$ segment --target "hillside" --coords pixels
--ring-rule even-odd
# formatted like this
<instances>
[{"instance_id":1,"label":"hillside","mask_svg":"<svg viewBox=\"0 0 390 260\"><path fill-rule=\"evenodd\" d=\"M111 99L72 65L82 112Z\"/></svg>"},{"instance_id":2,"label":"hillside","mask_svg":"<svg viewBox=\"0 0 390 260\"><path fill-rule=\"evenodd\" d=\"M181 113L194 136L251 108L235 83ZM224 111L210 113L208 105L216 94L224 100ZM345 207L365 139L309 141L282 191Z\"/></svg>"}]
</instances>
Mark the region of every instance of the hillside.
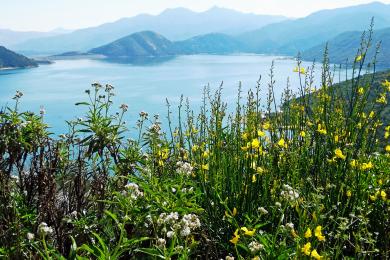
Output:
<instances>
[{"instance_id":1,"label":"hillside","mask_svg":"<svg viewBox=\"0 0 390 260\"><path fill-rule=\"evenodd\" d=\"M91 50L86 54L94 54L103 55L110 59L134 58L141 57L149 57L158 58L177 55L185 55L205 53L210 54L228 54L243 51L244 49L244 45L233 37L225 34L216 33L197 36L184 41L172 42L160 34L150 31L143 31L124 37L106 45ZM63 57L76 56L81 54L77 52L69 52L58 56Z\"/></svg>"},{"instance_id":2,"label":"hillside","mask_svg":"<svg viewBox=\"0 0 390 260\"><path fill-rule=\"evenodd\" d=\"M175 42L175 47L177 52L183 54L195 54L199 53L218 54L227 54L236 52L240 52L245 50L245 45L233 37L225 34L217 33L212 33L210 34L202 35L191 38L187 40Z\"/></svg>"},{"instance_id":3,"label":"hillside","mask_svg":"<svg viewBox=\"0 0 390 260\"><path fill-rule=\"evenodd\" d=\"M24 56L11 51L6 48L2 46L0 46L0 69L9 68L19 68L34 67L38 66L37 62Z\"/></svg>"},{"instance_id":4,"label":"hillside","mask_svg":"<svg viewBox=\"0 0 390 260\"><path fill-rule=\"evenodd\" d=\"M103 55L110 58L116 58L141 57L158 57L174 55L175 54L173 46L173 43L161 35L150 31L145 31L143 32L135 33L117 40L113 42L103 46L90 50L89 53Z\"/></svg>"},{"instance_id":5,"label":"hillside","mask_svg":"<svg viewBox=\"0 0 390 260\"><path fill-rule=\"evenodd\" d=\"M217 32L231 34L238 34L247 31L257 29L269 24L286 20L286 18L281 16L259 15L243 13L227 9L215 7L207 11L199 13L184 8L168 9L158 15L152 15L142 14L134 17L124 18L112 23L108 23L95 27L78 30L68 34L57 36L31 40L15 45L13 49L27 51L40 51L44 53L52 54L77 50L84 52L92 48L104 45L133 33L141 31L155 31L167 37L172 40L182 40L199 35Z\"/></svg>"},{"instance_id":6,"label":"hillside","mask_svg":"<svg viewBox=\"0 0 390 260\"><path fill-rule=\"evenodd\" d=\"M344 64L348 58L349 63L353 62L357 51L360 45L360 40L362 33L354 31L350 32L343 33L328 41L329 55L330 62L338 64ZM374 31L373 36L373 41L374 45L379 42L381 42L381 47L377 57L377 64L378 68L390 68L390 28ZM314 60L321 61L326 44L325 42L307 50L302 53L302 58L310 61ZM367 60L370 61L375 53L375 48L372 48L367 55Z\"/></svg>"},{"instance_id":7,"label":"hillside","mask_svg":"<svg viewBox=\"0 0 390 260\"><path fill-rule=\"evenodd\" d=\"M390 23L390 6L379 2L355 6L329 10L325 10L314 13L306 17L294 20L289 20L275 24L268 25L260 29L239 35L238 38L249 46L249 51L260 53L266 53L295 55L300 51L311 48L328 40L346 31L362 31L368 28L371 18L375 17L375 29L382 29L388 27Z\"/></svg>"}]
</instances>

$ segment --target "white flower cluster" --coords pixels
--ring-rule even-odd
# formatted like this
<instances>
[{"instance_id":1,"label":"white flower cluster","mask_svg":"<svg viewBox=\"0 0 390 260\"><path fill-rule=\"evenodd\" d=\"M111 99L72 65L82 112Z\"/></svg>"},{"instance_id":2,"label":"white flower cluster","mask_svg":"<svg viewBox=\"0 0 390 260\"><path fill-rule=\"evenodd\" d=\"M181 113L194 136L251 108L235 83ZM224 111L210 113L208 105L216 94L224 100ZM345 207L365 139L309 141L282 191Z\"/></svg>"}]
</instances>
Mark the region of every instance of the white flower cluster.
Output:
<instances>
[{"instance_id":1,"label":"white flower cluster","mask_svg":"<svg viewBox=\"0 0 390 260\"><path fill-rule=\"evenodd\" d=\"M258 252L264 248L264 246L256 241L252 241L248 246L250 251L251 251L252 254L254 254Z\"/></svg>"},{"instance_id":2,"label":"white flower cluster","mask_svg":"<svg viewBox=\"0 0 390 260\"><path fill-rule=\"evenodd\" d=\"M143 197L144 193L143 192L139 190L139 186L137 184L133 183L129 183L125 186L126 190L127 191L124 191L125 194L129 194L131 197L131 198L135 200L136 199L140 197Z\"/></svg>"},{"instance_id":3,"label":"white flower cluster","mask_svg":"<svg viewBox=\"0 0 390 260\"><path fill-rule=\"evenodd\" d=\"M53 233L53 229L50 227L44 222L43 222L39 224L38 229L38 234L40 234L42 236L51 235Z\"/></svg>"},{"instance_id":4,"label":"white flower cluster","mask_svg":"<svg viewBox=\"0 0 390 260\"><path fill-rule=\"evenodd\" d=\"M176 211L169 214L161 213L157 221L158 226L164 226L162 231L168 238L172 238L175 234L179 234L180 236L185 237L190 236L191 232L199 228L201 225L200 221L197 215L193 214L187 214L182 217L180 221L180 215Z\"/></svg>"},{"instance_id":5,"label":"white flower cluster","mask_svg":"<svg viewBox=\"0 0 390 260\"><path fill-rule=\"evenodd\" d=\"M262 215L267 215L268 213L268 211L263 207L259 207L258 210Z\"/></svg>"},{"instance_id":6,"label":"white flower cluster","mask_svg":"<svg viewBox=\"0 0 390 260\"><path fill-rule=\"evenodd\" d=\"M281 196L285 199L289 201L294 201L298 199L299 197L299 193L294 189L290 186L286 184L284 186L283 184L283 189L281 193Z\"/></svg>"},{"instance_id":7,"label":"white flower cluster","mask_svg":"<svg viewBox=\"0 0 390 260\"><path fill-rule=\"evenodd\" d=\"M177 162L176 166L178 167L176 171L179 174L183 174L189 176L191 176L193 169L193 168L190 163L186 162L178 161L180 162Z\"/></svg>"}]
</instances>

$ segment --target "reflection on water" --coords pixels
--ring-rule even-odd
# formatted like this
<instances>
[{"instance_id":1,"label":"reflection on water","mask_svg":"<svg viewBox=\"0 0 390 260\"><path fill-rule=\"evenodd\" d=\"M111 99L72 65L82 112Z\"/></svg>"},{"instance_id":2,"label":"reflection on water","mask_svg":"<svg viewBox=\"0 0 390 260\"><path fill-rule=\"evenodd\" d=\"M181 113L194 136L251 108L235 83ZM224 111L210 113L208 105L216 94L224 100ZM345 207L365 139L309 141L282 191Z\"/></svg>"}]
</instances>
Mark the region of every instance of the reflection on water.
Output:
<instances>
[{"instance_id":1,"label":"reflection on water","mask_svg":"<svg viewBox=\"0 0 390 260\"><path fill-rule=\"evenodd\" d=\"M122 64L127 64L141 66L148 66L159 65L162 63L164 63L173 59L177 57L175 56L174 56L152 57L139 56L137 57L129 57L109 58L103 59L100 61L106 61L106 62Z\"/></svg>"}]
</instances>

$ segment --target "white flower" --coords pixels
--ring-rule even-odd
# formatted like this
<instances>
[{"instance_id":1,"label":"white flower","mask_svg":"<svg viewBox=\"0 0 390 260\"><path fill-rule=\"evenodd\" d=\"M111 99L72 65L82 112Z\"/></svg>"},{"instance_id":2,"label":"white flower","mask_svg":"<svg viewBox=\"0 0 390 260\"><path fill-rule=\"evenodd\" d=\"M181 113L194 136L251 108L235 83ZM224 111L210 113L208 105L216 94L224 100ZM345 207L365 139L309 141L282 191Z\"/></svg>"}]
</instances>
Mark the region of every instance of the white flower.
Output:
<instances>
[{"instance_id":1,"label":"white flower","mask_svg":"<svg viewBox=\"0 0 390 260\"><path fill-rule=\"evenodd\" d=\"M35 236L33 233L27 233L27 239L31 241L32 240L36 237Z\"/></svg>"},{"instance_id":2,"label":"white flower","mask_svg":"<svg viewBox=\"0 0 390 260\"><path fill-rule=\"evenodd\" d=\"M233 260L236 259L232 256L227 256L226 255L225 260Z\"/></svg>"},{"instance_id":3,"label":"white flower","mask_svg":"<svg viewBox=\"0 0 390 260\"><path fill-rule=\"evenodd\" d=\"M43 222L39 224L38 229L38 233L43 236L52 234L53 233L53 229L46 224L47 223Z\"/></svg>"},{"instance_id":4,"label":"white flower","mask_svg":"<svg viewBox=\"0 0 390 260\"><path fill-rule=\"evenodd\" d=\"M263 249L264 247L264 246L256 241L252 241L248 246L252 254L254 254Z\"/></svg>"},{"instance_id":5,"label":"white flower","mask_svg":"<svg viewBox=\"0 0 390 260\"><path fill-rule=\"evenodd\" d=\"M176 188L172 188L171 191L172 189L172 193L176 193Z\"/></svg>"},{"instance_id":6,"label":"white flower","mask_svg":"<svg viewBox=\"0 0 390 260\"><path fill-rule=\"evenodd\" d=\"M137 184L133 183L128 183L125 187L129 193L132 199L136 199L140 197L143 197L144 193L139 190L139 186Z\"/></svg>"},{"instance_id":7,"label":"white flower","mask_svg":"<svg viewBox=\"0 0 390 260\"><path fill-rule=\"evenodd\" d=\"M162 238L158 238L157 241L157 245L160 249L161 248L165 247L166 243L166 240Z\"/></svg>"},{"instance_id":8,"label":"white flower","mask_svg":"<svg viewBox=\"0 0 390 260\"><path fill-rule=\"evenodd\" d=\"M290 222L291 223L287 223L286 226L288 228L292 230L294 229L294 224Z\"/></svg>"},{"instance_id":9,"label":"white flower","mask_svg":"<svg viewBox=\"0 0 390 260\"><path fill-rule=\"evenodd\" d=\"M180 232L180 235L184 237L185 237L191 234L191 228L190 230L189 226L184 226Z\"/></svg>"},{"instance_id":10,"label":"white flower","mask_svg":"<svg viewBox=\"0 0 390 260\"><path fill-rule=\"evenodd\" d=\"M191 176L193 169L193 168L190 163L186 162L179 161L179 163L178 161L176 165L178 168L177 167L176 171L178 174L183 174L189 176Z\"/></svg>"},{"instance_id":11,"label":"white flower","mask_svg":"<svg viewBox=\"0 0 390 260\"><path fill-rule=\"evenodd\" d=\"M174 231L168 231L166 235L168 238L172 238L174 235Z\"/></svg>"},{"instance_id":12,"label":"white flower","mask_svg":"<svg viewBox=\"0 0 390 260\"><path fill-rule=\"evenodd\" d=\"M261 214L265 215L269 213L268 212L264 207L259 207L258 210Z\"/></svg>"},{"instance_id":13,"label":"white flower","mask_svg":"<svg viewBox=\"0 0 390 260\"><path fill-rule=\"evenodd\" d=\"M281 208L281 206L282 206L280 202L276 202L275 205L276 207Z\"/></svg>"}]
</instances>

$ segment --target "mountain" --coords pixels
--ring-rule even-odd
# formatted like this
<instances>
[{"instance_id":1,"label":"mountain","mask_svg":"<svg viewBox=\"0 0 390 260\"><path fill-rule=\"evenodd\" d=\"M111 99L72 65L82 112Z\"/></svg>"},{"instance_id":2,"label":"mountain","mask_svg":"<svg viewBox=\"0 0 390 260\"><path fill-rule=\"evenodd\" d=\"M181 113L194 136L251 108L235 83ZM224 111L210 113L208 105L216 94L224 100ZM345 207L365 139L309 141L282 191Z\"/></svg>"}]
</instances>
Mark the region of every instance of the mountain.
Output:
<instances>
[{"instance_id":1,"label":"mountain","mask_svg":"<svg viewBox=\"0 0 390 260\"><path fill-rule=\"evenodd\" d=\"M215 33L238 34L247 31L257 29L269 24L286 20L286 18L281 16L260 15L244 13L222 8L215 7L203 12L194 12L185 8L168 9L158 15L151 15L143 14L129 18L124 18L112 23L108 23L95 27L78 30L68 34L31 40L13 46L15 50L24 51L37 51L50 54L72 51L76 50L84 52L92 48L110 43L115 40L136 32L143 31L154 31L158 32L172 40L182 40L199 35L211 33Z\"/></svg>"},{"instance_id":2,"label":"mountain","mask_svg":"<svg viewBox=\"0 0 390 260\"><path fill-rule=\"evenodd\" d=\"M216 54L226 54L244 51L244 45L233 37L225 34L217 33L213 33L194 37L187 40L172 42L160 34L150 31L145 31L132 34L100 47L95 48L84 54L87 55L93 54L98 55L102 55L110 59L128 59L130 62L132 58L151 57L155 58L178 55L201 54L201 53ZM77 52L70 52L59 55L61 57L81 55Z\"/></svg>"},{"instance_id":3,"label":"mountain","mask_svg":"<svg viewBox=\"0 0 390 260\"><path fill-rule=\"evenodd\" d=\"M328 41L329 57L330 62L338 64L345 64L348 58L349 64L353 62L357 54L357 50L359 49L362 32L353 31L349 32L343 33ZM390 27L385 29L374 31L372 40L373 46L369 51L366 58L369 62L372 59L376 51L374 46L379 42L381 42L381 46L379 52L377 56L377 64L378 68L390 68ZM303 52L302 57L303 59L312 61L313 60L322 61L322 59L326 43L322 43Z\"/></svg>"},{"instance_id":4,"label":"mountain","mask_svg":"<svg viewBox=\"0 0 390 260\"><path fill-rule=\"evenodd\" d=\"M103 55L109 58L115 58L146 57L157 57L175 55L173 43L161 35L151 31L142 31L144 32L135 33L117 40L113 42L103 46L90 50L89 53Z\"/></svg>"},{"instance_id":5,"label":"mountain","mask_svg":"<svg viewBox=\"0 0 390 260\"><path fill-rule=\"evenodd\" d=\"M65 32L66 31L60 31L58 30L47 32L23 31L16 31L5 29L0 29L0 45L9 46L15 45L24 42L28 40L45 37L53 36L61 34Z\"/></svg>"},{"instance_id":6,"label":"mountain","mask_svg":"<svg viewBox=\"0 0 390 260\"><path fill-rule=\"evenodd\" d=\"M245 33L238 36L240 40L248 45L249 51L259 53L295 55L300 51L313 47L330 39L341 33L349 31L362 31L368 28L372 17L375 17L375 28L380 29L387 28L390 24L390 5L377 2L373 3L348 7L329 10L325 10L314 13L306 17L294 20L289 20L274 24L270 24L260 29Z\"/></svg>"},{"instance_id":7,"label":"mountain","mask_svg":"<svg viewBox=\"0 0 390 260\"><path fill-rule=\"evenodd\" d=\"M175 44L176 52L182 54L197 54L201 53L216 54L226 54L231 53L240 52L245 50L245 45L235 38L231 36L225 34L219 33L212 33L198 36L182 41L178 41L173 44Z\"/></svg>"},{"instance_id":8,"label":"mountain","mask_svg":"<svg viewBox=\"0 0 390 260\"><path fill-rule=\"evenodd\" d=\"M11 51L6 48L2 46L0 46L0 69L9 68L19 68L34 67L38 66L37 62L24 56Z\"/></svg>"}]
</instances>

